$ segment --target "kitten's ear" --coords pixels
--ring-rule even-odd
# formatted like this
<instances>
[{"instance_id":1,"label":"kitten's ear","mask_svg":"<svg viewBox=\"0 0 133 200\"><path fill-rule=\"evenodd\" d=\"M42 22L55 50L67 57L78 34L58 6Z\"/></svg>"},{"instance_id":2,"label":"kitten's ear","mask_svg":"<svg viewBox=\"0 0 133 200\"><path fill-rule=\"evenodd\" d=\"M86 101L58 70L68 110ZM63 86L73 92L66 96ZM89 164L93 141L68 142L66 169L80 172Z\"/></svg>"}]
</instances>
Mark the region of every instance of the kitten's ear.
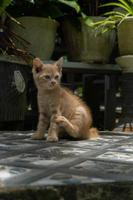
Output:
<instances>
[{"instance_id":1,"label":"kitten's ear","mask_svg":"<svg viewBox=\"0 0 133 200\"><path fill-rule=\"evenodd\" d=\"M63 61L63 57L62 57L54 63L58 66L60 72L62 69Z\"/></svg>"},{"instance_id":2,"label":"kitten's ear","mask_svg":"<svg viewBox=\"0 0 133 200\"><path fill-rule=\"evenodd\" d=\"M34 59L33 60L33 68L37 71L35 72L40 72L42 70L43 64L43 62L39 59L41 58L36 58Z\"/></svg>"}]
</instances>

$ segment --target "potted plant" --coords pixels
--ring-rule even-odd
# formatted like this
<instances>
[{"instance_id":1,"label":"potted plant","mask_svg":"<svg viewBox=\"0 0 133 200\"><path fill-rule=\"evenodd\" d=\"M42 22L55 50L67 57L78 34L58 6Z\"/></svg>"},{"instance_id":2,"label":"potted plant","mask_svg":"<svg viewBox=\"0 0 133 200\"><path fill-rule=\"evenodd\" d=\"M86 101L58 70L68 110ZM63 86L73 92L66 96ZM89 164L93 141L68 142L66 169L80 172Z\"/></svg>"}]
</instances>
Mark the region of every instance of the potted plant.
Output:
<instances>
[{"instance_id":1,"label":"potted plant","mask_svg":"<svg viewBox=\"0 0 133 200\"><path fill-rule=\"evenodd\" d=\"M109 29L112 28L117 28L117 32L118 42L119 52L120 56L116 58L116 61L123 70L123 73L121 78L122 108L122 115L119 121L119 122L118 126L122 127L117 129L120 131L133 131L132 117L133 115L133 103L132 105L133 99L132 91L133 89L133 38L133 1L131 0L117 0L117 2L115 1L110 2L112 3L107 3L103 5L101 5L105 7L112 6L116 8L112 11L104 14L108 17L99 25L99 26L103 28L105 27Z\"/></svg>"},{"instance_id":2,"label":"potted plant","mask_svg":"<svg viewBox=\"0 0 133 200\"><path fill-rule=\"evenodd\" d=\"M64 19L62 23L62 27L64 38L65 43L67 47L68 59L75 61L82 61L90 63L109 63L110 61L110 56L114 47L115 41L115 32L114 30L110 30L105 33L102 34L96 30L93 26L94 22L103 20L103 18L98 16L91 16L94 15L98 15L98 10L100 2L99 0L94 0L96 1L87 1L87 2L83 9L83 5L83 4L77 6L77 3L75 7L73 6L74 10L70 13L64 17ZM61 0L64 4L69 2L65 0Z\"/></svg>"},{"instance_id":3,"label":"potted plant","mask_svg":"<svg viewBox=\"0 0 133 200\"><path fill-rule=\"evenodd\" d=\"M133 28L133 1L131 0L116 0L118 1L107 3L100 6L103 7L115 7L115 9L113 11L105 13L104 15L106 15L106 19L104 20L100 23L98 24L102 27L114 28L117 27L118 40L119 50L120 55L129 55L133 54L133 42L132 38ZM100 27L99 25L98 27Z\"/></svg>"},{"instance_id":4,"label":"potted plant","mask_svg":"<svg viewBox=\"0 0 133 200\"><path fill-rule=\"evenodd\" d=\"M20 36L23 40L16 38L12 38L17 47L22 49L28 51L31 55L40 57L42 59L50 59L52 55L54 48L56 37L56 33L58 25L58 22L51 17L47 16L44 8L48 6L47 4L50 2L46 1L36 1L38 0L33 1L23 0L25 1L14 0L12 4L8 8L8 12L19 21L22 26L19 26L15 23L11 21L10 26L10 30Z\"/></svg>"},{"instance_id":5,"label":"potted plant","mask_svg":"<svg viewBox=\"0 0 133 200\"><path fill-rule=\"evenodd\" d=\"M106 17L104 20L98 23L95 23L95 27L96 25L98 29L101 29L105 31L109 29L113 29L116 28L117 30L118 45L119 53L120 56L116 58L116 62L121 66L124 72L133 72L133 1L131 0L125 1L127 0L117 0L117 2L112 2L101 5L103 7L110 7L116 8L112 11L108 12L104 14Z\"/></svg>"}]
</instances>

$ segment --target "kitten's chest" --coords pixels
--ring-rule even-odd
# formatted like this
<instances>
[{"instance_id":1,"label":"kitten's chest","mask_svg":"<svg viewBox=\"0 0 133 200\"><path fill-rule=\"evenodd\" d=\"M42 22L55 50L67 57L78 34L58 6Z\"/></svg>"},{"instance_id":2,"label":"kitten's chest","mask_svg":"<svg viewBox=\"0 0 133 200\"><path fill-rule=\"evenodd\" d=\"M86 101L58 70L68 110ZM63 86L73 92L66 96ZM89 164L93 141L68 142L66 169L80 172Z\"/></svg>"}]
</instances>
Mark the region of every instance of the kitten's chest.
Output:
<instances>
[{"instance_id":1,"label":"kitten's chest","mask_svg":"<svg viewBox=\"0 0 133 200\"><path fill-rule=\"evenodd\" d=\"M38 99L39 107L40 112L44 112L46 113L48 117L52 117L50 116L57 111L59 102L58 98L55 97L57 96L49 95L42 95L44 96L40 96Z\"/></svg>"}]
</instances>

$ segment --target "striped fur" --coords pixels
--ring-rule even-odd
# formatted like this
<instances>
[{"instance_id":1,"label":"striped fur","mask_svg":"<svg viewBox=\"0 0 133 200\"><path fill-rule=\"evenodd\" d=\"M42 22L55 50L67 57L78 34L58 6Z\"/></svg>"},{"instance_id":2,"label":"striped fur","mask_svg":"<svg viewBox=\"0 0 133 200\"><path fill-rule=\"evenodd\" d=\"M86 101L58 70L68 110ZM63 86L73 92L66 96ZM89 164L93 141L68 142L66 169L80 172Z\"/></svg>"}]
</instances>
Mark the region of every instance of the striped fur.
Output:
<instances>
[{"instance_id":1,"label":"striped fur","mask_svg":"<svg viewBox=\"0 0 133 200\"><path fill-rule=\"evenodd\" d=\"M38 90L38 98L39 118L38 122L37 131L32 136L33 139L43 139L46 130L48 127L48 132L47 141L58 141L60 135L64 131L69 135L75 138L85 139L98 138L98 132L96 128L92 128L92 117L90 109L86 105L80 98L76 96L69 90L65 88L60 85L62 70L61 66L63 62L62 58L56 62L52 64L43 64L39 58L35 58L33 61L33 74L34 80Z\"/></svg>"}]
</instances>

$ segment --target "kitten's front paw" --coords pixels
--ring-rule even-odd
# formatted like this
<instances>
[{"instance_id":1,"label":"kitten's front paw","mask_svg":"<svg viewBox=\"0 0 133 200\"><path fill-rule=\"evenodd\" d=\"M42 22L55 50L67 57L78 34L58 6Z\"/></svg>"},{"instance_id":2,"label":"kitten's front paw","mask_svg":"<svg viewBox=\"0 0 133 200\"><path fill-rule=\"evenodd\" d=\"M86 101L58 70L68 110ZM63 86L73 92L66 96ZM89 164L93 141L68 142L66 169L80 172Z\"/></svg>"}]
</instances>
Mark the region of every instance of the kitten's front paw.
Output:
<instances>
[{"instance_id":1,"label":"kitten's front paw","mask_svg":"<svg viewBox=\"0 0 133 200\"><path fill-rule=\"evenodd\" d=\"M65 127L67 124L68 120L63 116L58 116L56 119L56 123L60 125L58 126Z\"/></svg>"},{"instance_id":2,"label":"kitten's front paw","mask_svg":"<svg viewBox=\"0 0 133 200\"><path fill-rule=\"evenodd\" d=\"M59 140L57 136L48 136L47 139L48 142L57 142Z\"/></svg>"},{"instance_id":3,"label":"kitten's front paw","mask_svg":"<svg viewBox=\"0 0 133 200\"><path fill-rule=\"evenodd\" d=\"M42 135L37 132L35 132L31 137L33 138L31 139L38 140L44 139L44 135Z\"/></svg>"}]
</instances>

